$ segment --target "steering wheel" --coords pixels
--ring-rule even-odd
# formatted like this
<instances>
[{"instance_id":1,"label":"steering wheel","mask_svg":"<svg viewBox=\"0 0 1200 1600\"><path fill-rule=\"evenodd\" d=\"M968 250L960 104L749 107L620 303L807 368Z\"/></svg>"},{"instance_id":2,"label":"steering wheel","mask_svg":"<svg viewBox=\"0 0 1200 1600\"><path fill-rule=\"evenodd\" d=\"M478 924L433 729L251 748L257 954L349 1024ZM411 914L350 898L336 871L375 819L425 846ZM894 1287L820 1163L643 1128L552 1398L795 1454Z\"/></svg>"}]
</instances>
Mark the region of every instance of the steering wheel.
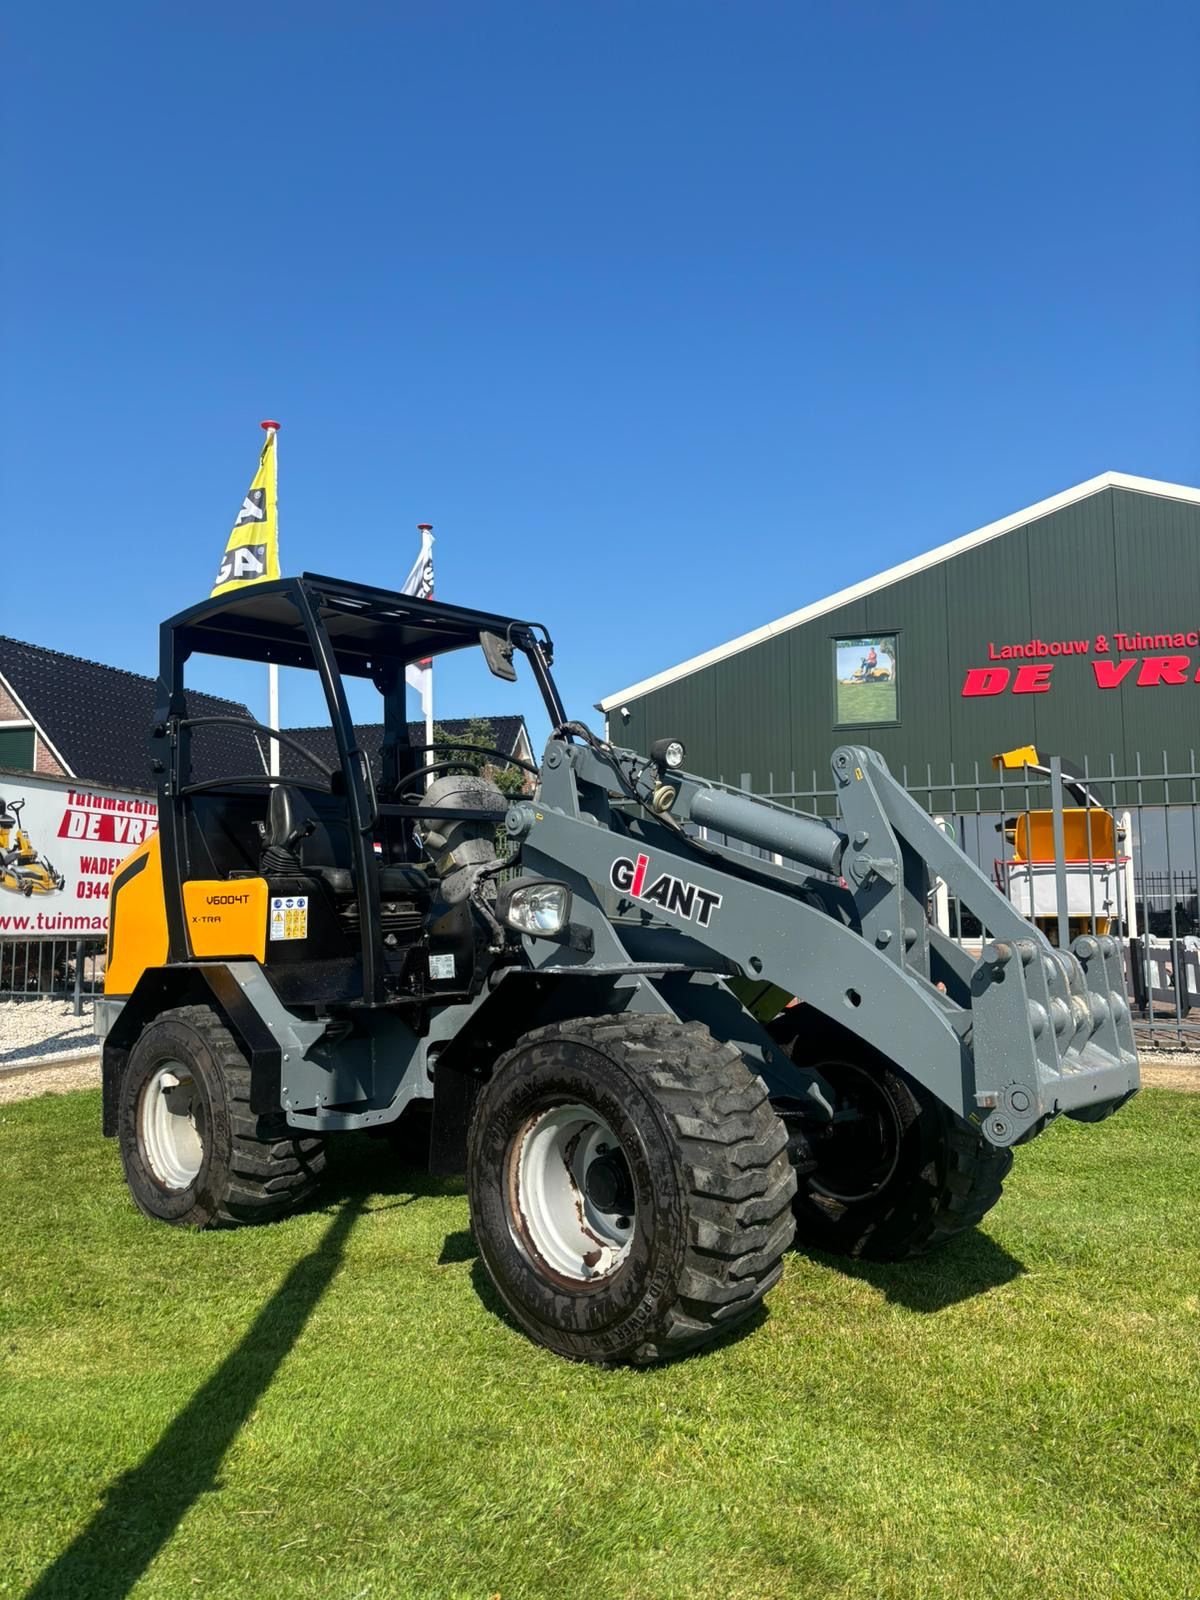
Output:
<instances>
[{"instance_id":1,"label":"steering wheel","mask_svg":"<svg viewBox=\"0 0 1200 1600\"><path fill-rule=\"evenodd\" d=\"M397 800L412 799L416 801L427 786L427 781L436 774L452 772L456 770L480 777L476 769L469 763L455 758L429 764L409 774L404 783L397 791Z\"/></svg>"},{"instance_id":2,"label":"steering wheel","mask_svg":"<svg viewBox=\"0 0 1200 1600\"><path fill-rule=\"evenodd\" d=\"M493 757L501 764L516 766L536 777L540 775L540 769L534 764L490 746L464 741L447 739L435 744L413 744L407 747L413 752L426 752L442 750L450 752L467 751Z\"/></svg>"},{"instance_id":3,"label":"steering wheel","mask_svg":"<svg viewBox=\"0 0 1200 1600\"><path fill-rule=\"evenodd\" d=\"M416 798L420 795L411 796L411 791L424 789L435 774L457 770L477 774L477 769L469 762L459 759L459 752L466 751L495 758L499 764L516 766L538 778L539 770L535 765L491 747L467 742L448 741L437 744L410 745L410 750L414 752L447 751L452 752L440 760L427 763L408 774L397 792L397 799Z\"/></svg>"}]
</instances>

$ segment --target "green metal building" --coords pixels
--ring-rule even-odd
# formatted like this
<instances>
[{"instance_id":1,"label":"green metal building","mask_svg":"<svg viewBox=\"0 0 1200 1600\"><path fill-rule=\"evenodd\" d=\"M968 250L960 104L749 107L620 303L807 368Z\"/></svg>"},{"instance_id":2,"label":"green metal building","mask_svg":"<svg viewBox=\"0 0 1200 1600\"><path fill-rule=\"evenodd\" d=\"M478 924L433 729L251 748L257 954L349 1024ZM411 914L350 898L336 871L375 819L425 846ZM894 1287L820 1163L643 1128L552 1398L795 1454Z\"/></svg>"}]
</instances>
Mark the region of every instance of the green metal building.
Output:
<instances>
[{"instance_id":1,"label":"green metal building","mask_svg":"<svg viewBox=\"0 0 1200 1600\"><path fill-rule=\"evenodd\" d=\"M1110 471L621 690L599 701L613 742L642 749L668 734L686 742L687 768L761 791L802 793L830 787L829 755L840 744L859 741L880 751L894 772L915 787L991 777L992 754L1026 744L1088 764L1093 774L1195 770L1193 752L1200 747L1200 490ZM1196 805L1183 786L1169 797ZM934 806L954 803L931 795Z\"/></svg>"}]
</instances>

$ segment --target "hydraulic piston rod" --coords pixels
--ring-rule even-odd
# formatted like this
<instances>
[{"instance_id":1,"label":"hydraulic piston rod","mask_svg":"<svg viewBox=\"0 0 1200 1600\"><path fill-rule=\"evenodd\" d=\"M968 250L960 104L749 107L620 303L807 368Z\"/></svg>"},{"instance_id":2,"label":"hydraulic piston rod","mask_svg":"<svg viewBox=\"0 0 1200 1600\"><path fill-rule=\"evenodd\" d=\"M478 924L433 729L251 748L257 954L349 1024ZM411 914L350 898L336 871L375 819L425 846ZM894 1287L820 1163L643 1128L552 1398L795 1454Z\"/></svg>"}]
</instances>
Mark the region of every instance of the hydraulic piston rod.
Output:
<instances>
[{"instance_id":1,"label":"hydraulic piston rod","mask_svg":"<svg viewBox=\"0 0 1200 1600\"><path fill-rule=\"evenodd\" d=\"M690 814L693 821L836 877L840 875L842 856L847 843L846 837L826 822L785 812L740 795L704 788L691 797Z\"/></svg>"}]
</instances>

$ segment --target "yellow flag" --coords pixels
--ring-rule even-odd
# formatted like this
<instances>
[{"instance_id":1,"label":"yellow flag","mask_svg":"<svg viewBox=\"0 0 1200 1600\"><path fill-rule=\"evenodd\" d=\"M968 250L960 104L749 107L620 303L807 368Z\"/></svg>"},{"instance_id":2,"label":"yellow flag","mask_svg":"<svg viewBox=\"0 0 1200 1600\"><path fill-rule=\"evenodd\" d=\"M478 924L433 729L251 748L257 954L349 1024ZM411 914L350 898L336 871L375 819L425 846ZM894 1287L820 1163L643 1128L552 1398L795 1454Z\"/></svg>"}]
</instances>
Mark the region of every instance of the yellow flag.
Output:
<instances>
[{"instance_id":1,"label":"yellow flag","mask_svg":"<svg viewBox=\"0 0 1200 1600\"><path fill-rule=\"evenodd\" d=\"M211 595L215 597L240 587L279 578L277 481L276 468L276 431L273 426L268 432L260 457L259 466L230 534Z\"/></svg>"}]
</instances>

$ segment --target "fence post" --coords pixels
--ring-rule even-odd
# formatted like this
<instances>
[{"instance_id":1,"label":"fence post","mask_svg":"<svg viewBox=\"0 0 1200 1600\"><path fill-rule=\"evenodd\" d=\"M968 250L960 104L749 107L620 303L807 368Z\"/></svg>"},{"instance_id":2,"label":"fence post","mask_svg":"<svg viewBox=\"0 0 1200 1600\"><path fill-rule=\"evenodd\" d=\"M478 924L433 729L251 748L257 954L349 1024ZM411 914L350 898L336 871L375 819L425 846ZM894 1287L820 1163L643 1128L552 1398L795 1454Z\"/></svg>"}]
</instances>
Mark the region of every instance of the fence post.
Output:
<instances>
[{"instance_id":1,"label":"fence post","mask_svg":"<svg viewBox=\"0 0 1200 1600\"><path fill-rule=\"evenodd\" d=\"M933 904L934 922L939 931L946 935L950 934L949 891L945 880L935 875L933 879ZM933 818L935 824L944 834L949 832L945 817L938 815Z\"/></svg>"},{"instance_id":2,"label":"fence post","mask_svg":"<svg viewBox=\"0 0 1200 1600\"><path fill-rule=\"evenodd\" d=\"M1053 830L1059 948L1065 951L1070 947L1070 937L1065 854L1064 795L1062 777L1061 758L1053 755L1050 759L1051 787L1051 800L1053 811Z\"/></svg>"},{"instance_id":3,"label":"fence post","mask_svg":"<svg viewBox=\"0 0 1200 1600\"><path fill-rule=\"evenodd\" d=\"M84 942L81 938L76 940L75 956L74 999L73 1014L77 1017L82 1016L82 994L84 951Z\"/></svg>"}]
</instances>

